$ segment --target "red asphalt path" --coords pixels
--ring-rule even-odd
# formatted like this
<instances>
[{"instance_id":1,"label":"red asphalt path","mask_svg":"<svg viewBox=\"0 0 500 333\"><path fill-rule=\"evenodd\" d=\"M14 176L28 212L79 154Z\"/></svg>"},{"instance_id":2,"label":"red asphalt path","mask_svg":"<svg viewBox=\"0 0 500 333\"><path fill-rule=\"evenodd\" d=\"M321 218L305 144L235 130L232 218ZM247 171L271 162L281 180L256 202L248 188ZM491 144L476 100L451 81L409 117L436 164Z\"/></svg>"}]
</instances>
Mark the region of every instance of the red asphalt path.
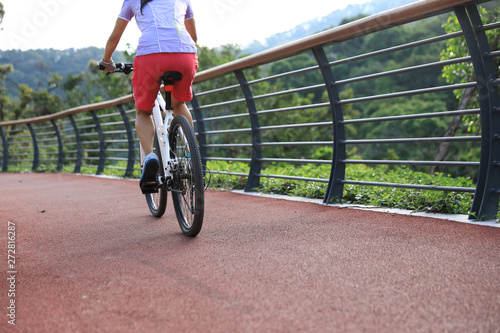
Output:
<instances>
[{"instance_id":1,"label":"red asphalt path","mask_svg":"<svg viewBox=\"0 0 500 333\"><path fill-rule=\"evenodd\" d=\"M464 224L422 217L405 216L252 196L222 191L207 191L205 223L199 237L192 239L182 236L169 199L166 216L158 219L151 216L136 181L100 178L87 176L43 174L0 174L0 250L2 254L0 288L0 332L348 332L500 332L500 228ZM15 224L15 281L8 280L8 222ZM15 327L9 323L9 300L15 300ZM8 297L13 287L16 297Z\"/></svg>"}]
</instances>

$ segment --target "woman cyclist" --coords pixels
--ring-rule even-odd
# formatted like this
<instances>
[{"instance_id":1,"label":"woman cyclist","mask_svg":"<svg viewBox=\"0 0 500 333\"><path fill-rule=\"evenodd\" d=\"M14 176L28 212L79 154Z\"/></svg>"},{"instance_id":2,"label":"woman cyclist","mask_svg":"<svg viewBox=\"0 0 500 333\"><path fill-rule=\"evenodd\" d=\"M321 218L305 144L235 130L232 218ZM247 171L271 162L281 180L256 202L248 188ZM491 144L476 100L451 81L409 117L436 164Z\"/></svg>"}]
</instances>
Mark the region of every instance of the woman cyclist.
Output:
<instances>
[{"instance_id":1,"label":"woman cyclist","mask_svg":"<svg viewBox=\"0 0 500 333\"><path fill-rule=\"evenodd\" d=\"M192 99L192 93L191 86L198 67L197 49L196 47L197 37L194 17L190 0L125 0L114 28L107 42L103 58L98 62L109 71L114 71L116 67L112 56L130 20L134 17L142 34L140 38L134 63L134 70L132 81L136 112L136 131L146 156L143 163L143 170L140 181L141 189L143 183L156 181L156 176L159 165L158 157L152 152L155 130L151 115L160 86L159 79L165 71L179 71L182 75L182 80L174 82L174 90L172 94L172 103L174 115L183 115L192 123L192 117L185 103Z\"/></svg>"}]
</instances>

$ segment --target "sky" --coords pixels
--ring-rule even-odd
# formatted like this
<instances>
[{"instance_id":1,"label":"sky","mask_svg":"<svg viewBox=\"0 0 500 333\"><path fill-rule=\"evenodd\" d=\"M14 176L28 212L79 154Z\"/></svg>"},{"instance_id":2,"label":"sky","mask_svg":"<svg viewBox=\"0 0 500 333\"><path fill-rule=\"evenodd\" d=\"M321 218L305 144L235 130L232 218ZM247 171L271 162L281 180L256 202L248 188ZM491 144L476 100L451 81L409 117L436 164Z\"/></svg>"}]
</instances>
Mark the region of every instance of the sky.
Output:
<instances>
[{"instance_id":1,"label":"sky","mask_svg":"<svg viewBox=\"0 0 500 333\"><path fill-rule=\"evenodd\" d=\"M0 50L18 49L22 50L51 48L55 49L82 48L91 46L104 47L114 25L123 1L118 0L0 0L6 13L3 22L0 26ZM350 4L369 2L366 0L353 0L343 1L321 0L191 0L195 15L199 46L215 47L226 44L238 44L244 46L255 40L261 41L276 33L287 31L299 24L315 18L324 16L337 9L341 9ZM117 49L126 50L129 43L135 50L140 34L134 20L128 26Z\"/></svg>"}]
</instances>

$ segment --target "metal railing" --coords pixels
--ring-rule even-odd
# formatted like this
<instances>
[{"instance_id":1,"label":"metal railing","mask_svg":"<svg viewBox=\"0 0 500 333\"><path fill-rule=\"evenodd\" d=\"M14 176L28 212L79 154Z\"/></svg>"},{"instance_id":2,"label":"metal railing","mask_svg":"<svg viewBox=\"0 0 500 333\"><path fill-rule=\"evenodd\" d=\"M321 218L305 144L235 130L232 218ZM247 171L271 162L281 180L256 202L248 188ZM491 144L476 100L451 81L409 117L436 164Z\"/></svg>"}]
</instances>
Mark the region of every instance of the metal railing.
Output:
<instances>
[{"instance_id":1,"label":"metal railing","mask_svg":"<svg viewBox=\"0 0 500 333\"><path fill-rule=\"evenodd\" d=\"M46 168L77 173L92 169L97 175L102 174L105 168L123 170L122 175L126 177L132 177L134 171L141 167L136 165L138 160L138 148L137 137L132 128L133 116L129 115L136 110L125 110L124 106L129 105L133 102L132 95L114 100L70 109L46 116L22 120L0 123L0 138L2 145L0 164L3 172L8 171L10 167L21 171L25 169L41 172Z\"/></svg>"},{"instance_id":2,"label":"metal railing","mask_svg":"<svg viewBox=\"0 0 500 333\"><path fill-rule=\"evenodd\" d=\"M198 73L194 85L195 96L191 104L202 155L204 161L235 161L248 163L248 173L240 173L229 170L211 170L217 173L247 177L245 191L254 191L262 177L288 179L328 184L323 202L328 203L342 201L345 185L395 187L439 191L455 191L475 194L470 216L491 219L497 215L500 192L500 106L498 90L499 81L492 60L500 55L498 51L491 51L485 35L486 31L498 31L500 23L483 25L475 2L459 0L421 1L362 19L325 31L292 43L227 63ZM131 106L132 95L116 100L63 111L49 116L5 123L0 123L1 163L3 172L12 166L42 170L45 165L57 165L57 170L72 166L74 172L81 172L82 168L93 168L98 175L106 168L120 169L129 178L139 168L137 139L133 130L134 112L125 106ZM431 166L446 167L464 167L477 169L476 188L398 184L346 179L346 166L354 164ZM408 137L394 138L351 138L348 129L368 123L400 123L408 120L445 118L468 115L481 115L481 135L450 137L437 136L416 138L407 133ZM353 106L414 96L434 96L440 93L476 87L480 105L478 109L433 111L411 114L366 118L346 118L346 110ZM414 148L414 144L427 145L443 142L481 145L481 156L475 161L436 161L401 159L367 160L348 158L348 151L352 147L404 144ZM432 47L453 38L465 38L470 56L440 62L438 53L435 59L401 68L375 71L351 77L342 77L342 67L358 65L359 61L369 59L375 61L378 56L416 50L420 47ZM383 49L363 51L355 47L357 38L453 11L457 16L463 31L435 36L429 36L401 45L391 45ZM471 64L474 68L476 81L443 85L430 85L402 92L395 87L387 87L387 92L380 94L361 94L355 90L356 84L427 71L458 63ZM295 177L288 175L263 174L264 165L272 162L331 164L331 173L320 178ZM259 77L264 68L304 54L316 62L303 68L290 69L265 77ZM271 82L301 82L309 74L318 81L309 86L292 86L276 91L270 91ZM302 140L274 141L274 131L300 131ZM275 147L303 149L307 156L295 157L273 155ZM332 158L327 160L311 158L309 152L320 147L333 148ZM294 114L316 112L323 117L307 123L294 123ZM327 97L315 99L311 105L289 104L303 94L323 95ZM343 93L347 86L354 92L350 97Z\"/></svg>"}]
</instances>

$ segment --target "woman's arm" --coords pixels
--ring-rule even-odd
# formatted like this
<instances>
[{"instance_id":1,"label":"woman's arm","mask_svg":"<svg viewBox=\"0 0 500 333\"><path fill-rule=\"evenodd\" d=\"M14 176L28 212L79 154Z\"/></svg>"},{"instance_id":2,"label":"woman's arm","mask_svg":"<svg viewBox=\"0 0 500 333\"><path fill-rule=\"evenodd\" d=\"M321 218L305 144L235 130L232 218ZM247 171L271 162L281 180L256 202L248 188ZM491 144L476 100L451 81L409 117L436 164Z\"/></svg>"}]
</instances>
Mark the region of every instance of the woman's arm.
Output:
<instances>
[{"instance_id":1,"label":"woman's arm","mask_svg":"<svg viewBox=\"0 0 500 333\"><path fill-rule=\"evenodd\" d=\"M115 24L115 26L107 42L103 58L103 60L107 62L111 62L112 60L112 55L116 48L128 24L128 21L124 20L125 19L118 18Z\"/></svg>"},{"instance_id":2,"label":"woman's arm","mask_svg":"<svg viewBox=\"0 0 500 333\"><path fill-rule=\"evenodd\" d=\"M184 21L186 29L195 43L197 43L197 34L196 30L195 19L193 18L189 19Z\"/></svg>"}]
</instances>

